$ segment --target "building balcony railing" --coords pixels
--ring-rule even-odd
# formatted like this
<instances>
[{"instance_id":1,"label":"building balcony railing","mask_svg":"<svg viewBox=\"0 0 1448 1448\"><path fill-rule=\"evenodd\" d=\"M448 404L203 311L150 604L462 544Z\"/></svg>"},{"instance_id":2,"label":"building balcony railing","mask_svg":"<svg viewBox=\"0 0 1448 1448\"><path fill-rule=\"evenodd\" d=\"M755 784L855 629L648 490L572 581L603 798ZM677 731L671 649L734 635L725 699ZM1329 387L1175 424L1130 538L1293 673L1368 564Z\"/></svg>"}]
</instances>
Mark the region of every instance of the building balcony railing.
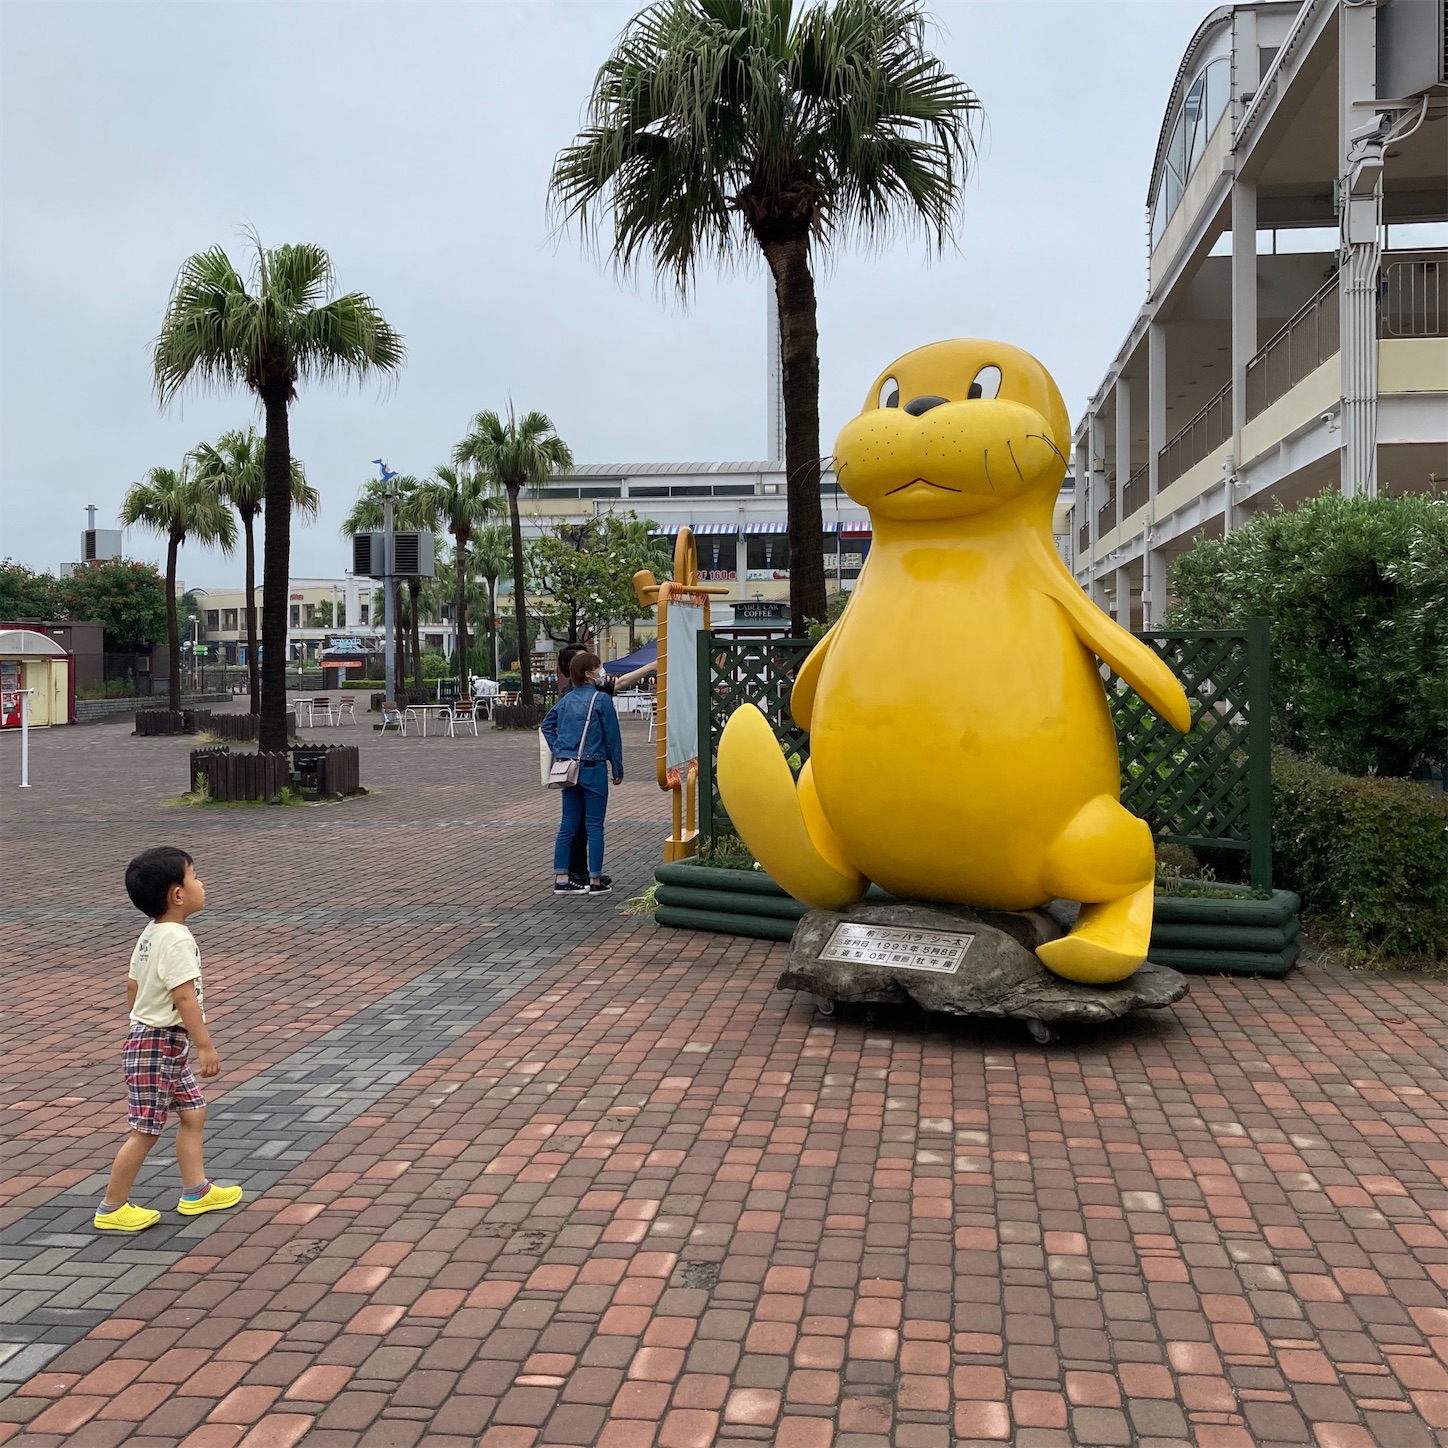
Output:
<instances>
[{"instance_id":1,"label":"building balcony railing","mask_svg":"<svg viewBox=\"0 0 1448 1448\"><path fill-rule=\"evenodd\" d=\"M1433 253L1389 262L1382 267L1379 312L1379 337L1385 339L1448 336L1448 253Z\"/></svg>"},{"instance_id":2,"label":"building balcony railing","mask_svg":"<svg viewBox=\"0 0 1448 1448\"><path fill-rule=\"evenodd\" d=\"M1090 544L1089 539L1089 523L1083 522L1080 526L1078 533L1078 549L1079 553L1084 555L1088 552Z\"/></svg>"},{"instance_id":3,"label":"building balcony railing","mask_svg":"<svg viewBox=\"0 0 1448 1448\"><path fill-rule=\"evenodd\" d=\"M1230 439L1232 435L1232 387L1229 382L1160 452L1158 486L1163 489L1180 477Z\"/></svg>"},{"instance_id":4,"label":"building balcony railing","mask_svg":"<svg viewBox=\"0 0 1448 1448\"><path fill-rule=\"evenodd\" d=\"M1131 474L1122 492L1122 519L1128 518L1146 505L1149 495L1149 465L1144 464Z\"/></svg>"},{"instance_id":5,"label":"building balcony railing","mask_svg":"<svg viewBox=\"0 0 1448 1448\"><path fill-rule=\"evenodd\" d=\"M1272 337L1248 364L1246 371L1246 416L1249 421L1259 415L1340 349L1339 282L1334 276Z\"/></svg>"},{"instance_id":6,"label":"building balcony railing","mask_svg":"<svg viewBox=\"0 0 1448 1448\"><path fill-rule=\"evenodd\" d=\"M1097 513L1098 539L1116 526L1117 518L1116 478L1114 473L1104 474L1104 485L1106 489L1106 496Z\"/></svg>"}]
</instances>

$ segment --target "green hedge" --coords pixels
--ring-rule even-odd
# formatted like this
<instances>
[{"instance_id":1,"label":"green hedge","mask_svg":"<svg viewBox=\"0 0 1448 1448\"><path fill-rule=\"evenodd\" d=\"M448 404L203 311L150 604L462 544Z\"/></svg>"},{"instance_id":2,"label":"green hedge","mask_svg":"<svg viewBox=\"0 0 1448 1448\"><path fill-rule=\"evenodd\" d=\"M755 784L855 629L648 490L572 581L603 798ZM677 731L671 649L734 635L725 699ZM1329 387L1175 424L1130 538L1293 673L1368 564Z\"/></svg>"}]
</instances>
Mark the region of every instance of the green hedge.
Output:
<instances>
[{"instance_id":1,"label":"green hedge","mask_svg":"<svg viewBox=\"0 0 1448 1448\"><path fill-rule=\"evenodd\" d=\"M1301 896L1304 913L1324 938L1371 957L1391 956L1448 957L1448 803L1427 787L1402 780L1348 776L1280 750L1273 761L1273 831L1274 873L1278 882Z\"/></svg>"}]
</instances>

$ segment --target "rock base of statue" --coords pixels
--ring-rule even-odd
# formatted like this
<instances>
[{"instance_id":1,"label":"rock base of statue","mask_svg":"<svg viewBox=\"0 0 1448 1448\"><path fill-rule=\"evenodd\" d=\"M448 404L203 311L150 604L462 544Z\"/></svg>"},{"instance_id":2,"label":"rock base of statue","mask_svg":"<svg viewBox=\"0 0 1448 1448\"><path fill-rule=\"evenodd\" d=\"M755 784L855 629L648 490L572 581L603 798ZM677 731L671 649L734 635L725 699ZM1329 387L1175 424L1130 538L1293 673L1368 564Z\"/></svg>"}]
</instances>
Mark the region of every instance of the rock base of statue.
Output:
<instances>
[{"instance_id":1,"label":"rock base of statue","mask_svg":"<svg viewBox=\"0 0 1448 1448\"><path fill-rule=\"evenodd\" d=\"M1039 1042L1051 1039L1053 1025L1109 1021L1137 1008L1162 1008L1185 996L1188 980L1174 970L1148 962L1127 979L1109 986L1090 986L1068 981L1049 972L1034 953L1036 947L1068 930L1078 907L1062 902L1028 912L979 911L924 903L862 903L842 911L814 910L801 919L789 947L789 960L777 986L813 993L826 1015L839 1003L914 1003L925 1010L962 1016L1020 1019Z\"/></svg>"}]
</instances>

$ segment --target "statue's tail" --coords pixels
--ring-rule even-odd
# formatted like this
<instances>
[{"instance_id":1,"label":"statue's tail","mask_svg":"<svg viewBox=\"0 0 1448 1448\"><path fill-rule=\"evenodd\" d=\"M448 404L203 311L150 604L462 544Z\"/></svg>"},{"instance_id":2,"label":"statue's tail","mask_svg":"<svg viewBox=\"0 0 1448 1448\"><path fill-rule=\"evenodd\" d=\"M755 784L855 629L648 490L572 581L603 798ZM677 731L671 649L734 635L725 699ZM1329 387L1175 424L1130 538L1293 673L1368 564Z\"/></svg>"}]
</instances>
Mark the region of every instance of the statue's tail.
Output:
<instances>
[{"instance_id":1,"label":"statue's tail","mask_svg":"<svg viewBox=\"0 0 1448 1448\"><path fill-rule=\"evenodd\" d=\"M808 763L796 784L778 743L762 713L753 705L743 705L730 716L720 740L717 768L719 791L732 824L766 872L791 896L815 908L840 908L862 898L869 884L851 864L821 809Z\"/></svg>"}]
</instances>

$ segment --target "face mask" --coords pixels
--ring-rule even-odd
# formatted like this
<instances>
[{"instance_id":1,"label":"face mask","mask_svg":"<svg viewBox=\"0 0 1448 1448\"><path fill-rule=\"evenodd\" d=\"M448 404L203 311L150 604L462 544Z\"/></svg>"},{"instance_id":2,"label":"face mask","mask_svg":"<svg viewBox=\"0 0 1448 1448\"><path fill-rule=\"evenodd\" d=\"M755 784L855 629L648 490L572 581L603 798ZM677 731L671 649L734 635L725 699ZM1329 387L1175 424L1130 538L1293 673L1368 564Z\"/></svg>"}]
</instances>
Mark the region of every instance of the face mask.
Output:
<instances>
[{"instance_id":1,"label":"face mask","mask_svg":"<svg viewBox=\"0 0 1448 1448\"><path fill-rule=\"evenodd\" d=\"M595 670L587 675L588 680L596 685L602 681L603 675L602 670Z\"/></svg>"}]
</instances>

